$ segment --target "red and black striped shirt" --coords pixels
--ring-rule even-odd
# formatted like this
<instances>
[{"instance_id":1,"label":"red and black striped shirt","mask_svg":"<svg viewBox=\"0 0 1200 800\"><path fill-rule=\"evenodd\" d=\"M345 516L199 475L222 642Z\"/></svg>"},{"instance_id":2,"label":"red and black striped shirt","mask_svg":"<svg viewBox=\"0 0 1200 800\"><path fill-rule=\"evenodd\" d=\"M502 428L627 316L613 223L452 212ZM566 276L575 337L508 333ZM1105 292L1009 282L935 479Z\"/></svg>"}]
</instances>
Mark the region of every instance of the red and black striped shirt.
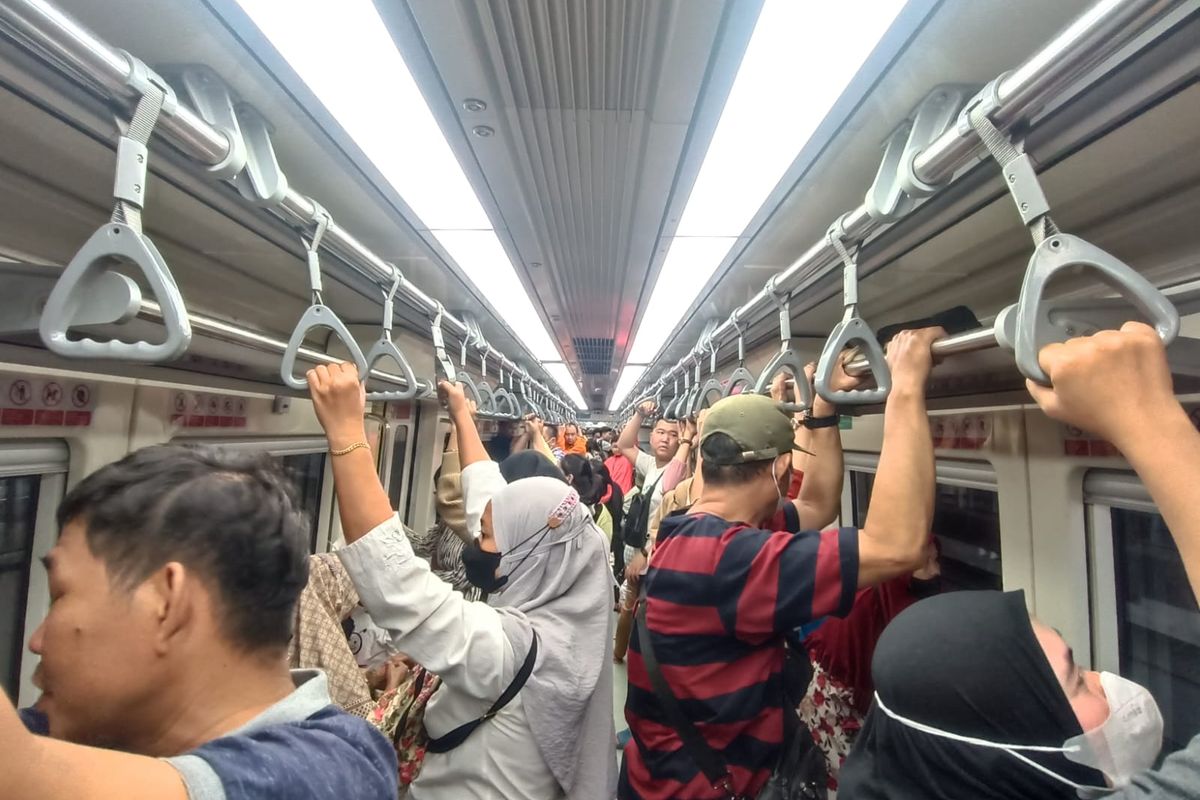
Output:
<instances>
[{"instance_id":1,"label":"red and black striped shirt","mask_svg":"<svg viewBox=\"0 0 1200 800\"><path fill-rule=\"evenodd\" d=\"M800 523L794 506L788 502L772 524L781 530L762 530L707 514L676 514L663 521L648 573L643 579L648 626L660 666L682 709L713 748L723 754L738 794L754 796L767 781L782 744L782 672L785 636L807 622L828 614L843 616L850 611L858 584L858 535L855 529L792 533ZM666 720L646 672L635 627L629 649L626 718L634 738L624 748L618 796L624 800L721 800L729 795L713 789Z\"/></svg>"}]
</instances>

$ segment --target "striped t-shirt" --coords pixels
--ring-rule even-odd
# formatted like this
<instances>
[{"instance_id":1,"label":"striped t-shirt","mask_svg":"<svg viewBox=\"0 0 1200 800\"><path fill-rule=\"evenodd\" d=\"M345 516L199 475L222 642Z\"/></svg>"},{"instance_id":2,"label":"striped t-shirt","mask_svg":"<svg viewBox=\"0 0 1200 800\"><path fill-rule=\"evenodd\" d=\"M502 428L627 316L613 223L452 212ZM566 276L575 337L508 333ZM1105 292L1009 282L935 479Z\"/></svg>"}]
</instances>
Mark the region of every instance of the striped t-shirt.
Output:
<instances>
[{"instance_id":1,"label":"striped t-shirt","mask_svg":"<svg viewBox=\"0 0 1200 800\"><path fill-rule=\"evenodd\" d=\"M785 530L762 530L707 514L677 514L663 520L649 571L644 579L648 627L662 672L688 718L727 763L738 795L754 796L766 782L781 749L783 734L783 637L810 620L829 614L844 616L852 606L858 579L858 530L852 529L791 533L799 525L794 506L790 502L771 524ZM729 794L713 789L663 714L642 660L636 627L629 647L626 715L633 737L624 750L618 795L622 800L723 799Z\"/></svg>"}]
</instances>

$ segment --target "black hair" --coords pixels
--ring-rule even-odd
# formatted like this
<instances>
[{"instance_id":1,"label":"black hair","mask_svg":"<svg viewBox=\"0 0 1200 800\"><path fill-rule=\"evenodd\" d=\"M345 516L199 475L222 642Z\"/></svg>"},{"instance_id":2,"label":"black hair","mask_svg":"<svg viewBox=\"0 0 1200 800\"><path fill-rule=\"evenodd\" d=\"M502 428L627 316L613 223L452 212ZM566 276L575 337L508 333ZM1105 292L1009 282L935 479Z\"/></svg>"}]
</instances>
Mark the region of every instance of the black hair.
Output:
<instances>
[{"instance_id":1,"label":"black hair","mask_svg":"<svg viewBox=\"0 0 1200 800\"><path fill-rule=\"evenodd\" d=\"M603 451L601 446L599 440L588 438L586 445L586 450L588 454L597 458L602 459L603 457Z\"/></svg>"},{"instance_id":2,"label":"black hair","mask_svg":"<svg viewBox=\"0 0 1200 800\"><path fill-rule=\"evenodd\" d=\"M566 454L561 461L561 467L569 482L578 493L582 502L589 506L594 506L604 494L607 482L603 476L598 473L591 459L575 454Z\"/></svg>"},{"instance_id":3,"label":"black hair","mask_svg":"<svg viewBox=\"0 0 1200 800\"><path fill-rule=\"evenodd\" d=\"M701 473L705 485L720 486L734 486L750 483L760 479L762 474L770 469L775 459L760 460L744 463L721 465L742 451L733 438L723 433L715 432L704 437L701 446Z\"/></svg>"},{"instance_id":4,"label":"black hair","mask_svg":"<svg viewBox=\"0 0 1200 800\"><path fill-rule=\"evenodd\" d=\"M69 492L57 510L59 529L71 522L83 522L89 551L104 562L115 586L130 591L167 562L177 561L200 576L217 599L222 630L231 643L249 652L280 649L289 643L296 602L308 579L308 521L296 507L289 483L278 463L265 454L248 454L204 446L161 445L143 448L89 475Z\"/></svg>"}]
</instances>

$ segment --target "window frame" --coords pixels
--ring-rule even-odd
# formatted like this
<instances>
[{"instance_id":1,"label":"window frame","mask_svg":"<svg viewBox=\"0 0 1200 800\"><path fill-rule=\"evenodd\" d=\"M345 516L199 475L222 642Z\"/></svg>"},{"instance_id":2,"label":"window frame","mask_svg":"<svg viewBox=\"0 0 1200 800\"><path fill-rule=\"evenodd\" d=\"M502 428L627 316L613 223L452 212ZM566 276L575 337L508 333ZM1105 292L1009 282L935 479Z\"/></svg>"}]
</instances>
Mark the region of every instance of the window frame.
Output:
<instances>
[{"instance_id":1,"label":"window frame","mask_svg":"<svg viewBox=\"0 0 1200 800\"><path fill-rule=\"evenodd\" d=\"M36 565L53 548L58 536L56 513L66 489L70 460L70 451L66 442L61 440L12 440L0 442L0 477L39 476L40 480L25 595L24 620L19 654L17 702L19 706L30 706L40 694L31 681L38 659L29 657L28 645L33 633L49 611L48 575Z\"/></svg>"}]
</instances>

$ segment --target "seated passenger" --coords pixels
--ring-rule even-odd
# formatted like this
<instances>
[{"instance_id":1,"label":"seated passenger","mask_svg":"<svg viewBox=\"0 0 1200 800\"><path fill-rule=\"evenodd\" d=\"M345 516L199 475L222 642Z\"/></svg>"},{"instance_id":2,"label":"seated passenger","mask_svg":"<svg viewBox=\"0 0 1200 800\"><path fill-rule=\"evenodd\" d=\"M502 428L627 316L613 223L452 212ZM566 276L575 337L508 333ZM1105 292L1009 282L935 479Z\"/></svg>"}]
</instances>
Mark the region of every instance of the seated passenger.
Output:
<instances>
[{"instance_id":1,"label":"seated passenger","mask_svg":"<svg viewBox=\"0 0 1200 800\"><path fill-rule=\"evenodd\" d=\"M468 601L431 573L427 563L415 556L380 481L364 434L364 392L353 365L335 365L310 371L308 378L316 412L329 438L340 514L348 546L338 552L373 619L392 634L393 644L442 679L425 709L425 727L431 739L420 774L409 789L412 798L610 799L615 792L616 770L612 713L612 675L604 658L611 629L611 577L607 570L603 537L575 492L560 479L533 477L506 484L475 433L468 404L457 384L440 385L457 428L468 529L481 495L488 499L478 516L483 535L463 552L468 577L490 594L488 603Z\"/></svg>"},{"instance_id":2,"label":"seated passenger","mask_svg":"<svg viewBox=\"0 0 1200 800\"><path fill-rule=\"evenodd\" d=\"M158 446L142 449L91 474L70 491L59 507L60 538L45 559L51 596L50 613L30 638L30 649L41 658L33 681L44 692L33 710L21 715L47 729L52 739L27 732L7 698L0 699L0 772L4 798L120 798L153 800L286 798L394 800L397 790L396 760L389 743L365 722L332 705L325 676L316 671L287 672L286 654L297 600L307 580L307 523L295 506L280 469L266 456L237 455L208 448Z\"/></svg>"},{"instance_id":3,"label":"seated passenger","mask_svg":"<svg viewBox=\"0 0 1200 800\"><path fill-rule=\"evenodd\" d=\"M1022 592L959 592L920 602L898 616L881 637L874 658L875 704L841 775L840 800L930 800L1107 797L1123 800L1196 798L1200 789L1200 736L1153 771L1162 741L1162 718L1148 690L1119 676L1082 670L1075 663L1071 649L1057 632L1028 617ZM1153 328L1129 322L1119 332L1109 331L1044 348L1039 358L1054 388L1028 384L1033 397L1050 417L1101 436L1118 447L1141 478L1172 532L1194 593L1200 597L1200 507L1194 501L1194 488L1200 481L1200 436L1175 398L1163 346Z\"/></svg>"},{"instance_id":4,"label":"seated passenger","mask_svg":"<svg viewBox=\"0 0 1200 800\"><path fill-rule=\"evenodd\" d=\"M857 590L912 571L922 564L933 511L934 461L923 390L932 364L930 345L942 332L938 329L900 333L888 348L893 384L884 415L884 441L867 526L816 533L836 517L841 502L843 463L835 409L819 398L813 407L816 421L809 444L814 453L797 502L783 505L787 525L764 530L753 526L776 512L790 481L794 435L792 420L769 398L748 393L720 401L711 408L700 444L703 494L687 513L663 520L651 564L643 583L646 627L665 682L694 728L725 761L727 786L714 785L667 715L647 671L640 632L636 627L629 652L627 717L633 737L624 750L619 798L727 798L732 795L752 797L762 790L783 750L786 713L792 720L804 687L784 687L785 639L795 628L819 616L848 613ZM856 382L839 369L834 388L852 388Z\"/></svg>"}]
</instances>

